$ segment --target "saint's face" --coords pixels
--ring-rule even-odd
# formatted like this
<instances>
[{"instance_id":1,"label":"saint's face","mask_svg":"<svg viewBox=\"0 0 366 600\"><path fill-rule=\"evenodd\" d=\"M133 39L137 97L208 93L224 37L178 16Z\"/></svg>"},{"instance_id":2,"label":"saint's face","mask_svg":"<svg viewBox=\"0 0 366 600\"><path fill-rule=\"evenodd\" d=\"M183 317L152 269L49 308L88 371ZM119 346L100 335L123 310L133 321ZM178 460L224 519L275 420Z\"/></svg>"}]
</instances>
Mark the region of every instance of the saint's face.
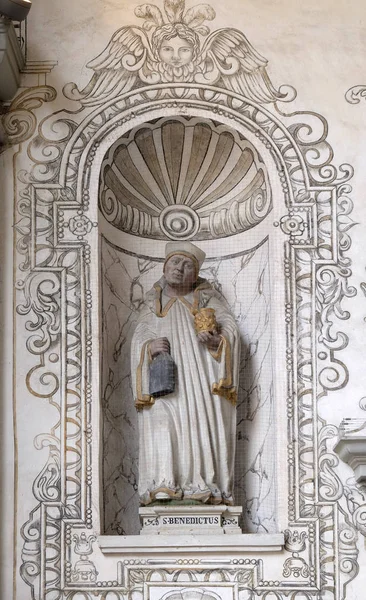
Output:
<instances>
[{"instance_id":1,"label":"saint's face","mask_svg":"<svg viewBox=\"0 0 366 600\"><path fill-rule=\"evenodd\" d=\"M186 65L192 61L193 53L193 48L191 44L186 40L177 36L168 40L164 40L160 46L159 55L161 60L165 63L174 67L180 67Z\"/></svg>"},{"instance_id":2,"label":"saint's face","mask_svg":"<svg viewBox=\"0 0 366 600\"><path fill-rule=\"evenodd\" d=\"M196 269L194 261L186 256L177 254L170 257L165 264L164 273L167 283L173 287L181 287L188 288L193 286L197 279Z\"/></svg>"}]
</instances>

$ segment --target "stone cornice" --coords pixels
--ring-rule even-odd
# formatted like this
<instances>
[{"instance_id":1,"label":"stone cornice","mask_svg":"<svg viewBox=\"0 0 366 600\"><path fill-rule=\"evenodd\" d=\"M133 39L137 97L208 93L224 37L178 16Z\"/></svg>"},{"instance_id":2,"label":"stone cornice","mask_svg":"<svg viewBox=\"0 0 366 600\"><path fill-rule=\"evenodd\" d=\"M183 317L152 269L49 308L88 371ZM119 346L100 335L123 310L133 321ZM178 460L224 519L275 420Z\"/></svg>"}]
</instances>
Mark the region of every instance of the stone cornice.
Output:
<instances>
[{"instance_id":1,"label":"stone cornice","mask_svg":"<svg viewBox=\"0 0 366 600\"><path fill-rule=\"evenodd\" d=\"M284 547L284 533L274 533L272 534L201 535L185 534L179 536L179 544L177 540L177 535L160 535L158 544L155 535L137 535L125 536L105 535L99 536L98 540L101 551L105 554L125 555L142 557L155 556L162 558L170 558L174 555L188 553L202 553L206 556L234 555L248 553L281 552Z\"/></svg>"},{"instance_id":2,"label":"stone cornice","mask_svg":"<svg viewBox=\"0 0 366 600\"><path fill-rule=\"evenodd\" d=\"M9 102L15 95L20 85L20 80L21 72L24 67L24 58L21 51L13 24L9 19L0 19L0 101L5 102Z\"/></svg>"},{"instance_id":3,"label":"stone cornice","mask_svg":"<svg viewBox=\"0 0 366 600\"><path fill-rule=\"evenodd\" d=\"M340 429L340 438L334 449L341 459L349 465L354 470L356 481L359 483L366 483L366 421L359 419L345 419L342 423Z\"/></svg>"}]
</instances>

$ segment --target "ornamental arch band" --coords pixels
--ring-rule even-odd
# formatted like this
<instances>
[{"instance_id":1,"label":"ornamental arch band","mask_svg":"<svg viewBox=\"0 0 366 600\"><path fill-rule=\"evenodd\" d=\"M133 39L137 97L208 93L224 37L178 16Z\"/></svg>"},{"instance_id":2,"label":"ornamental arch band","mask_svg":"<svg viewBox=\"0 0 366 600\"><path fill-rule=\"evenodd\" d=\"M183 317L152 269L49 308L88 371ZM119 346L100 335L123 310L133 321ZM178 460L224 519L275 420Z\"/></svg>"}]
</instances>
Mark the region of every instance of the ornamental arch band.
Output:
<instances>
[{"instance_id":1,"label":"ornamental arch band","mask_svg":"<svg viewBox=\"0 0 366 600\"><path fill-rule=\"evenodd\" d=\"M30 363L26 377L27 393L39 398L48 398L56 413L52 430L38 437L38 446L49 448L49 459L32 486L36 505L23 529L24 546L22 576L33 588L47 590L47 572L52 561L47 540L52 541L53 570L60 589L72 590L71 579L60 568L60 554L65 552L64 560L72 562L71 533L92 528L98 533L107 525L100 522L103 483L100 462L105 440L100 440L100 389L105 390L100 362L101 350L95 316L99 311L107 264L100 278L96 256L98 245L98 222L102 236L99 250L112 249L119 261L122 254L131 262L149 258L159 263L163 241L143 240L150 253L137 254L131 234L117 231L98 211L99 178L103 160L112 146L136 128L165 119L183 123L202 122L236 132L254 148L267 170L273 206L260 224L240 234L240 252L232 253L232 236L219 237L209 259L231 260L232 266L240 258L271 256L267 279L272 301L277 307L271 322L276 339L272 347L272 373L287 369L287 380L274 377L274 401L281 444L277 444L277 463L288 467L276 475L279 492L275 499L276 527L289 530L287 552L297 552L292 531L304 532L304 560L316 566L301 578L302 590L315 600L321 577L326 579L335 599L355 572L342 570L342 552L352 561L357 553L352 536L340 542L338 563L334 559L328 540L340 523L345 531L350 524L338 502L337 492L329 491L329 480L338 481L333 472L325 467L328 457L327 441L331 433L317 416L317 399L329 390L341 388L347 381L347 369L335 355L347 342L333 324L334 314L343 315L340 306L343 296L353 294L347 283L349 264L344 255L350 240L340 217L350 212L347 180L351 173L343 170L340 179L330 163L332 154L326 142L326 121L310 113L283 118L233 92L197 84L164 84L133 90L85 114L52 115L29 146L29 176L19 183L18 212L30 216L30 232L19 232L18 296L17 313L22 328L33 318L35 325L27 341ZM279 571L271 588L289 591L298 589L296 580L283 578ZM47 543L39 545L39 553L31 554L37 541L30 534L34 526ZM256 592L268 589L267 574L251 583ZM264 559L264 571L274 572L269 560ZM312 151L325 159L312 164ZM118 577L113 585L116 592L123 587ZM35 320L39 305L48 309ZM104 560L96 549L92 561ZM71 540L64 546L60 544L61 535Z\"/></svg>"}]
</instances>

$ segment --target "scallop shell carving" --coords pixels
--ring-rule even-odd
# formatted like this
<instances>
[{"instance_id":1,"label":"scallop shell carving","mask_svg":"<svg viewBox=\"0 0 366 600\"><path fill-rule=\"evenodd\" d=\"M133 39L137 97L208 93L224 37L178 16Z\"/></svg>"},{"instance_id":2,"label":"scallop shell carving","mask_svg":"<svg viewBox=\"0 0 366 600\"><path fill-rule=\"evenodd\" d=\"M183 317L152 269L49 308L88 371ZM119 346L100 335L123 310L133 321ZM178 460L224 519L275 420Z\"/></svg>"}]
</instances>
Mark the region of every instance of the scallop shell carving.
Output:
<instances>
[{"instance_id":1,"label":"scallop shell carving","mask_svg":"<svg viewBox=\"0 0 366 600\"><path fill-rule=\"evenodd\" d=\"M154 123L144 123L116 142L109 150L102 164L100 182L99 207L104 217L115 227L128 233L157 239L191 239L202 240L229 236L253 228L266 217L272 208L271 194L265 164L252 144L233 130L208 120L177 118L160 119Z\"/></svg>"}]
</instances>

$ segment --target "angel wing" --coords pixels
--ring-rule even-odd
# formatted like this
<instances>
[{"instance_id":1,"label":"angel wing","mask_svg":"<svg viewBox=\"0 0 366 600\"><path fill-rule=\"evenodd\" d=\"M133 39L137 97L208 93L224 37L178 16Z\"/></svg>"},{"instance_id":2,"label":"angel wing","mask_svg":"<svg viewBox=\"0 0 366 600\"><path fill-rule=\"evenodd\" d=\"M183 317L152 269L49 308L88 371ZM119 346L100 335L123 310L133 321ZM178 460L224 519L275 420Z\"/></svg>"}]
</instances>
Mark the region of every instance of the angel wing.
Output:
<instances>
[{"instance_id":1,"label":"angel wing","mask_svg":"<svg viewBox=\"0 0 366 600\"><path fill-rule=\"evenodd\" d=\"M94 70L94 74L85 88L80 91L74 83L67 84L63 91L66 97L73 100L79 100L83 105L92 106L97 106L122 94L129 91L133 87L137 77L140 76L145 82L154 83L159 79L158 73L152 70L146 65L147 60L150 68L154 63L149 41L145 33L140 27L121 27L115 32L107 46L96 58L87 63L87 67Z\"/></svg>"},{"instance_id":2,"label":"angel wing","mask_svg":"<svg viewBox=\"0 0 366 600\"><path fill-rule=\"evenodd\" d=\"M279 92L272 84L267 73L266 68L268 61L255 50L243 33L235 29L225 28L214 32L208 37L202 49L201 57L202 61L200 67L202 71L201 75L197 74L195 80L200 83L209 83L214 84L221 80L225 87L246 97L257 102L264 103L274 102L286 95Z\"/></svg>"}]
</instances>

